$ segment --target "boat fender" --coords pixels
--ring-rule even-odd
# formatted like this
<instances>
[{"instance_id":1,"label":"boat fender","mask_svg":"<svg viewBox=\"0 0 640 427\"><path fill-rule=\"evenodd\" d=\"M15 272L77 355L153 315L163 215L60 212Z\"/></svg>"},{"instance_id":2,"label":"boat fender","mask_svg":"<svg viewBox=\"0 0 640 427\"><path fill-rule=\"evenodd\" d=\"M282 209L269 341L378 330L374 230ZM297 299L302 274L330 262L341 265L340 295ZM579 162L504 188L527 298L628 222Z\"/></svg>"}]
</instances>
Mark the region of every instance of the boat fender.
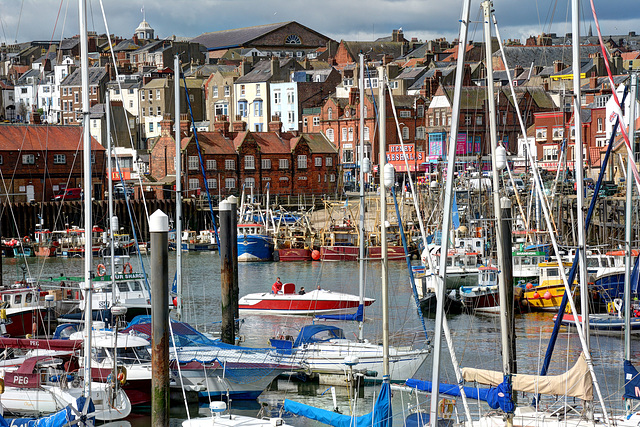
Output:
<instances>
[{"instance_id":1,"label":"boat fender","mask_svg":"<svg viewBox=\"0 0 640 427\"><path fill-rule=\"evenodd\" d=\"M127 371L126 367L122 366L119 366L118 368L118 372L117 379L120 384L120 385L124 385L126 383L127 379Z\"/></svg>"},{"instance_id":2,"label":"boat fender","mask_svg":"<svg viewBox=\"0 0 640 427\"><path fill-rule=\"evenodd\" d=\"M539 293L538 292L534 292L534 294L532 296L533 299L539 299L540 297Z\"/></svg>"},{"instance_id":3,"label":"boat fender","mask_svg":"<svg viewBox=\"0 0 640 427\"><path fill-rule=\"evenodd\" d=\"M544 299L546 300L550 300L552 297L551 293L548 291L547 290L543 296Z\"/></svg>"},{"instance_id":4,"label":"boat fender","mask_svg":"<svg viewBox=\"0 0 640 427\"><path fill-rule=\"evenodd\" d=\"M104 276L106 273L106 268L104 264L98 264L96 271L97 275L100 277Z\"/></svg>"},{"instance_id":5,"label":"boat fender","mask_svg":"<svg viewBox=\"0 0 640 427\"><path fill-rule=\"evenodd\" d=\"M617 313L620 313L622 309L623 305L623 303L622 299L618 298L615 298L613 301L613 305Z\"/></svg>"},{"instance_id":6,"label":"boat fender","mask_svg":"<svg viewBox=\"0 0 640 427\"><path fill-rule=\"evenodd\" d=\"M4 379L2 378L0 378L0 394L3 394L5 390L5 386Z\"/></svg>"},{"instance_id":7,"label":"boat fender","mask_svg":"<svg viewBox=\"0 0 640 427\"><path fill-rule=\"evenodd\" d=\"M128 261L123 267L123 273L126 274L131 274L133 270L132 267L132 266Z\"/></svg>"}]
</instances>

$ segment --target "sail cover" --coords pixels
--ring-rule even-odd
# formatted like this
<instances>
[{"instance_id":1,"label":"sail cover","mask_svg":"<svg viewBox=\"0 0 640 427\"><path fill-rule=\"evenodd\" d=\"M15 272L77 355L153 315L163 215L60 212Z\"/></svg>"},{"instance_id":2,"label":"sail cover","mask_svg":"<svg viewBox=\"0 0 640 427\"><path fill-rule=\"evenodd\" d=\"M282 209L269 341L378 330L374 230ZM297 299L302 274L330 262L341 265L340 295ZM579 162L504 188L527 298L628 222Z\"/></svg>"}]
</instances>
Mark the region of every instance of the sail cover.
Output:
<instances>
[{"instance_id":1,"label":"sail cover","mask_svg":"<svg viewBox=\"0 0 640 427\"><path fill-rule=\"evenodd\" d=\"M512 387L514 391L518 391L559 396L567 396L579 398L585 400L593 400L592 378L589 372L584 354L581 354L574 366L564 374L553 376L545 376L518 374L513 375L512 380ZM462 373L464 380L492 386L496 386L504 381L502 372L470 368L463 368Z\"/></svg>"},{"instance_id":2,"label":"sail cover","mask_svg":"<svg viewBox=\"0 0 640 427\"><path fill-rule=\"evenodd\" d=\"M640 376L637 370L630 361L626 360L624 362L625 385L625 389L624 396L625 398L639 400L640 398Z\"/></svg>"},{"instance_id":3,"label":"sail cover","mask_svg":"<svg viewBox=\"0 0 640 427\"><path fill-rule=\"evenodd\" d=\"M336 427L390 427L392 424L392 415L390 385L387 378L383 383L372 412L358 417L340 414L329 410L322 409L285 399L284 404L284 410L294 414L318 421Z\"/></svg>"},{"instance_id":4,"label":"sail cover","mask_svg":"<svg viewBox=\"0 0 640 427\"><path fill-rule=\"evenodd\" d=\"M487 402L491 409L501 409L505 412L512 413L515 408L511 395L507 381L505 380L496 387L492 387L488 389L472 387L467 386L463 387L465 395L468 398ZM432 391L432 382L413 379L407 379L404 385L429 393ZM438 393L455 397L461 396L459 385L445 384L440 383Z\"/></svg>"}]
</instances>

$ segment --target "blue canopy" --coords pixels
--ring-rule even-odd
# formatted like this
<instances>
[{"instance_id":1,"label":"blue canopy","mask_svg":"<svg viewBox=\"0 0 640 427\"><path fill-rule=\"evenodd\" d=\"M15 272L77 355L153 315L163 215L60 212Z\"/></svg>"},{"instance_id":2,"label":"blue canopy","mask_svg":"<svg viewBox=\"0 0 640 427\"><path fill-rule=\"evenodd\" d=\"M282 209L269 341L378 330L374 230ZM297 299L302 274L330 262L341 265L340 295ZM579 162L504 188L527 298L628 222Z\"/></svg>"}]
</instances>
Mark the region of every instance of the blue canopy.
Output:
<instances>
[{"instance_id":1,"label":"blue canopy","mask_svg":"<svg viewBox=\"0 0 640 427\"><path fill-rule=\"evenodd\" d=\"M624 397L626 398L640 400L640 376L636 368L632 364L629 360L624 360L625 387Z\"/></svg>"},{"instance_id":2,"label":"blue canopy","mask_svg":"<svg viewBox=\"0 0 640 427\"><path fill-rule=\"evenodd\" d=\"M335 326L316 324L315 324L302 327L294 343L294 347L298 347L308 343L327 341L331 339L345 339L343 330Z\"/></svg>"},{"instance_id":3,"label":"blue canopy","mask_svg":"<svg viewBox=\"0 0 640 427\"><path fill-rule=\"evenodd\" d=\"M356 321L361 322L364 318L364 305L360 304L357 309L356 313L348 314L339 314L329 315L331 314L323 315L316 315L315 318L320 319L333 320Z\"/></svg>"},{"instance_id":4,"label":"blue canopy","mask_svg":"<svg viewBox=\"0 0 640 427\"><path fill-rule=\"evenodd\" d=\"M501 409L505 412L510 413L514 411L515 406L511 398L510 386L506 378L499 386L487 389L471 387L467 386L463 387L466 396L470 398L487 402L492 409ZM408 379L405 383L406 386L427 392L432 392L432 382L413 379ZM461 396L460 390L458 385L444 384L440 384L438 393L456 397Z\"/></svg>"},{"instance_id":5,"label":"blue canopy","mask_svg":"<svg viewBox=\"0 0 640 427\"><path fill-rule=\"evenodd\" d=\"M630 282L631 292L632 295L637 295L639 290L640 284L640 275L639 266L640 256L638 256L635 261L631 276Z\"/></svg>"},{"instance_id":6,"label":"blue canopy","mask_svg":"<svg viewBox=\"0 0 640 427\"><path fill-rule=\"evenodd\" d=\"M388 376L385 376L377 399L372 412L358 417L341 414L328 410L317 408L286 399L284 402L284 410L294 414L318 421L336 427L391 427L392 423L392 414L390 386Z\"/></svg>"}]
</instances>

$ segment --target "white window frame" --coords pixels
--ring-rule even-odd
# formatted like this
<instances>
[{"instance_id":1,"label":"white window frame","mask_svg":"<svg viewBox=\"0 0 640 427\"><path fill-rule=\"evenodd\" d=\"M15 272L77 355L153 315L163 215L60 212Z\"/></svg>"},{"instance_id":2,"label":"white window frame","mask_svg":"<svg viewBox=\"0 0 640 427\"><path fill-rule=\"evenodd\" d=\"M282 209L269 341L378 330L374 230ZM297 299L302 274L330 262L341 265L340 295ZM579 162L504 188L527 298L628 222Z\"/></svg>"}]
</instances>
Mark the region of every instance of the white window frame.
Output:
<instances>
[{"instance_id":1,"label":"white window frame","mask_svg":"<svg viewBox=\"0 0 640 427\"><path fill-rule=\"evenodd\" d=\"M196 190L200 188L200 183L198 178L189 178L188 183L188 190Z\"/></svg>"},{"instance_id":2,"label":"white window frame","mask_svg":"<svg viewBox=\"0 0 640 427\"><path fill-rule=\"evenodd\" d=\"M22 157L22 164L27 165L34 165L35 163L35 155L33 154L23 154Z\"/></svg>"},{"instance_id":3,"label":"white window frame","mask_svg":"<svg viewBox=\"0 0 640 427\"><path fill-rule=\"evenodd\" d=\"M217 168L217 163L216 159L207 159L206 162L206 169L209 170L216 170Z\"/></svg>"},{"instance_id":4,"label":"white window frame","mask_svg":"<svg viewBox=\"0 0 640 427\"><path fill-rule=\"evenodd\" d=\"M225 178L225 189L232 189L236 188L236 182L235 178Z\"/></svg>"},{"instance_id":5,"label":"white window frame","mask_svg":"<svg viewBox=\"0 0 640 427\"><path fill-rule=\"evenodd\" d=\"M334 142L334 130L331 128L330 128L326 130L326 135L330 142Z\"/></svg>"},{"instance_id":6,"label":"white window frame","mask_svg":"<svg viewBox=\"0 0 640 427\"><path fill-rule=\"evenodd\" d=\"M297 158L297 165L298 169L306 169L307 167L307 156L305 155L298 155Z\"/></svg>"},{"instance_id":7,"label":"white window frame","mask_svg":"<svg viewBox=\"0 0 640 427\"><path fill-rule=\"evenodd\" d=\"M199 159L198 156L188 156L188 169L191 170L198 170L199 163Z\"/></svg>"},{"instance_id":8,"label":"white window frame","mask_svg":"<svg viewBox=\"0 0 640 427\"><path fill-rule=\"evenodd\" d=\"M320 119L317 115L316 117L313 117L313 126L319 126L320 124Z\"/></svg>"},{"instance_id":9,"label":"white window frame","mask_svg":"<svg viewBox=\"0 0 640 427\"><path fill-rule=\"evenodd\" d=\"M66 155L64 154L54 154L53 157L53 164L57 164L62 165L66 164Z\"/></svg>"},{"instance_id":10,"label":"white window frame","mask_svg":"<svg viewBox=\"0 0 640 427\"><path fill-rule=\"evenodd\" d=\"M245 155L244 158L244 166L245 170L251 170L255 169L255 157L252 155Z\"/></svg>"},{"instance_id":11,"label":"white window frame","mask_svg":"<svg viewBox=\"0 0 640 427\"><path fill-rule=\"evenodd\" d=\"M235 170L235 160L233 159L225 159L225 170Z\"/></svg>"},{"instance_id":12,"label":"white window frame","mask_svg":"<svg viewBox=\"0 0 640 427\"><path fill-rule=\"evenodd\" d=\"M263 170L267 170L271 169L271 159L267 158L262 158L261 161L261 167Z\"/></svg>"},{"instance_id":13,"label":"white window frame","mask_svg":"<svg viewBox=\"0 0 640 427\"><path fill-rule=\"evenodd\" d=\"M287 158L283 159L279 159L279 169L289 169L289 159L285 159Z\"/></svg>"},{"instance_id":14,"label":"white window frame","mask_svg":"<svg viewBox=\"0 0 640 427\"><path fill-rule=\"evenodd\" d=\"M217 189L217 179L215 178L207 178L207 185L209 189Z\"/></svg>"},{"instance_id":15,"label":"white window frame","mask_svg":"<svg viewBox=\"0 0 640 427\"><path fill-rule=\"evenodd\" d=\"M347 128L345 127L341 129L341 141L347 141Z\"/></svg>"},{"instance_id":16,"label":"white window frame","mask_svg":"<svg viewBox=\"0 0 640 427\"><path fill-rule=\"evenodd\" d=\"M256 188L255 185L255 178L251 177L247 177L244 182L245 188Z\"/></svg>"},{"instance_id":17,"label":"white window frame","mask_svg":"<svg viewBox=\"0 0 640 427\"><path fill-rule=\"evenodd\" d=\"M325 160L325 166L330 167L332 166L332 157L326 157Z\"/></svg>"},{"instance_id":18,"label":"white window frame","mask_svg":"<svg viewBox=\"0 0 640 427\"><path fill-rule=\"evenodd\" d=\"M315 158L314 162L316 167L322 167L322 157L315 157Z\"/></svg>"}]
</instances>

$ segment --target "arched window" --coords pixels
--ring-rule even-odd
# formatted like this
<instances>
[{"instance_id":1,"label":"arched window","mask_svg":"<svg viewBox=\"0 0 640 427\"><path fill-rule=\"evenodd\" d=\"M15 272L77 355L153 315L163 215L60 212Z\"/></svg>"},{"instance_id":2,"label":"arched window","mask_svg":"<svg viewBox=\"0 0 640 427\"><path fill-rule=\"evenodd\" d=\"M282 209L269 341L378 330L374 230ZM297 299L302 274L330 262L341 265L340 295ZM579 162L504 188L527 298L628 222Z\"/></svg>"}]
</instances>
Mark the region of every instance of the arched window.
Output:
<instances>
[{"instance_id":1,"label":"arched window","mask_svg":"<svg viewBox=\"0 0 640 427\"><path fill-rule=\"evenodd\" d=\"M328 120L332 120L332 117L333 113L332 115L333 112L331 107L329 107L327 111L328 119Z\"/></svg>"},{"instance_id":2,"label":"arched window","mask_svg":"<svg viewBox=\"0 0 640 427\"><path fill-rule=\"evenodd\" d=\"M334 142L334 130L330 128L331 129L327 129L326 134L326 135L329 140L329 141Z\"/></svg>"}]
</instances>

